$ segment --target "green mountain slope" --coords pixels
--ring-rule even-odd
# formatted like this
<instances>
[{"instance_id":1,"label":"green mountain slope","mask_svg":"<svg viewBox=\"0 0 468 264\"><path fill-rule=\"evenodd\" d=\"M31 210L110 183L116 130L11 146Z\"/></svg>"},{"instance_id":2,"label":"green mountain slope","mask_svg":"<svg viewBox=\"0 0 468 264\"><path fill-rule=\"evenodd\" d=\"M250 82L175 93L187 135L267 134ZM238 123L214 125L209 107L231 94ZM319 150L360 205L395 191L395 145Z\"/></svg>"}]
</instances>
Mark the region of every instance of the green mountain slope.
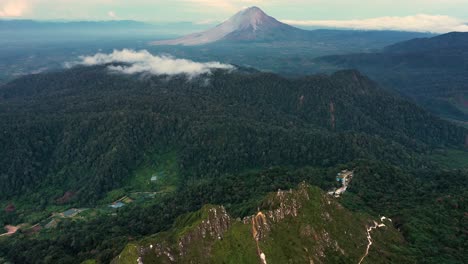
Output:
<instances>
[{"instance_id":1,"label":"green mountain slope","mask_svg":"<svg viewBox=\"0 0 468 264\"><path fill-rule=\"evenodd\" d=\"M262 201L257 214L240 219L234 219L228 215L222 206L205 206L200 211L180 217L171 230L146 238L139 242L129 244L112 263L117 264L141 262L148 263L345 263L367 263L411 263L415 261L407 249L407 245L397 230L393 228L390 219L373 219L367 215L353 213L343 207L331 196L317 188L301 184L297 190L285 191L270 194ZM372 242L368 255L365 254L369 241L367 237L368 227L381 225L369 232Z\"/></svg>"},{"instance_id":2,"label":"green mountain slope","mask_svg":"<svg viewBox=\"0 0 468 264\"><path fill-rule=\"evenodd\" d=\"M279 222L270 221L268 235L258 243L268 262L281 258L274 254L322 261L316 255L322 251L330 261L356 260L363 252L362 238L355 245L330 230L323 229L338 242L345 255L332 244L322 247L306 239L297 240L303 233L295 220L312 225L319 238L325 239L320 219L310 212L313 208L327 212L337 221L336 230L345 230L341 219L349 219L358 226L351 234L362 237L364 228L383 214L392 218L406 239L411 255L403 248L379 246L380 228L373 232L382 262L390 262L402 255L402 262L424 257L432 264L445 259L455 263L463 263L465 195L462 187L466 180L466 171L451 169L466 167L466 151L463 146L467 131L432 115L404 99L381 89L373 82L356 71L347 71L295 79L243 69L231 72L220 71L190 79L183 76L157 76L121 75L109 73L106 66L74 68L66 71L24 77L0 87L0 208L0 224L21 226L16 235L0 237L0 258L16 263L78 263L91 258L103 264L115 258L129 242L141 247L140 240L163 243L178 257L178 240L200 227L200 222L210 218L210 208L179 218L173 229L169 230L178 216L198 210L208 204L224 205L229 214L229 225L222 227L223 237L231 237L232 244L215 239L193 246L186 254L197 257L208 248L214 261L222 261L228 250L232 259L243 257L260 261L250 224L236 220L258 212L258 203L267 192L291 188L304 181L327 190L335 186L335 175L346 164L362 174L343 198L343 204L354 211L341 214L318 203L303 207L304 218L288 217ZM270 197L259 207L265 215L278 206ZM70 208L87 209L70 218L59 216ZM401 236L382 233L384 243L391 245ZM119 201L126 203L122 208L110 208ZM316 250L306 254L299 250L303 247ZM235 248L250 252L239 256ZM371 250L368 260L378 259ZM281 253L278 244L287 245Z\"/></svg>"},{"instance_id":3,"label":"green mountain slope","mask_svg":"<svg viewBox=\"0 0 468 264\"><path fill-rule=\"evenodd\" d=\"M389 46L377 53L368 53L328 56L315 60L324 67L333 69L350 68L358 69L387 88L391 89L411 98L423 107L440 116L458 121L465 126L468 121L468 89L466 72L468 68L468 33L454 32L430 38L423 38L406 41Z\"/></svg>"},{"instance_id":4,"label":"green mountain slope","mask_svg":"<svg viewBox=\"0 0 468 264\"><path fill-rule=\"evenodd\" d=\"M325 190L330 190L334 185L336 173L345 168L355 168L355 177L340 202L352 211L372 215L376 221L383 215L392 218L392 225L399 230L407 242L406 246L415 257L417 263L465 263L466 219L465 214L467 206L466 199L467 191L464 187L468 177L468 170L439 170L432 168L417 170L403 169L380 162L361 161L333 168L294 168L280 167L242 173L224 174L219 177L192 181L181 186L174 192L148 201L144 203L135 202L123 208L95 215L88 214L69 219L62 219L56 228L50 229L45 228L34 234L28 227L13 236L0 238L0 257L14 263L79 263L88 259L93 259L100 263L108 263L122 251L127 243L133 243L151 235L169 230L175 221L178 231L188 230L200 223L202 214L190 214L176 221L177 216L196 211L208 204L217 204L224 205L229 215L236 219L256 214L259 208L265 213L276 206L261 202L267 192L274 192L279 189L288 190L303 181L320 187ZM249 232L251 225L243 227ZM176 245L174 238L169 245Z\"/></svg>"},{"instance_id":5,"label":"green mountain slope","mask_svg":"<svg viewBox=\"0 0 468 264\"><path fill-rule=\"evenodd\" d=\"M0 161L2 183L0 200L26 194L49 204L69 192L76 193L77 201L95 203L108 191L122 186L133 173L141 167L146 157L162 151L175 151L182 179L210 177L224 173L280 165L302 166L307 165L327 166L363 158L376 159L409 166L418 166L423 162L417 153L445 146L461 146L464 142L466 131L436 118L413 104L380 89L371 81L355 71L343 71L330 76L315 76L298 79L288 79L266 73L218 72L189 81L183 76L169 78L110 75L104 67L88 67L53 73L25 77L0 87L1 146Z\"/></svg>"}]
</instances>

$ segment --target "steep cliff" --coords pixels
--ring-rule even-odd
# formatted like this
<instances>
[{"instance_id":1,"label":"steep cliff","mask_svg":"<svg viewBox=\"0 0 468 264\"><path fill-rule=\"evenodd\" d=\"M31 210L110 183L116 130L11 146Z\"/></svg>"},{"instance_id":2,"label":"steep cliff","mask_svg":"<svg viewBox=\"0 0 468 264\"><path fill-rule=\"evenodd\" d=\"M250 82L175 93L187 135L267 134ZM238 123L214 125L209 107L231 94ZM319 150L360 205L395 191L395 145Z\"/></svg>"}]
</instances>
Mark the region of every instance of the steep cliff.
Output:
<instances>
[{"instance_id":1,"label":"steep cliff","mask_svg":"<svg viewBox=\"0 0 468 264\"><path fill-rule=\"evenodd\" d=\"M170 231L152 236L137 243L129 244L125 249L113 262L114 264L127 263L283 263L412 263L413 259L405 248L405 243L402 237L392 225L391 220L384 217L375 220L368 216L353 213L342 207L333 197L326 194L316 187L301 184L297 190L281 191L268 195L260 205L257 214L240 219L232 219L222 206L206 206L199 211L180 218Z\"/></svg>"}]
</instances>

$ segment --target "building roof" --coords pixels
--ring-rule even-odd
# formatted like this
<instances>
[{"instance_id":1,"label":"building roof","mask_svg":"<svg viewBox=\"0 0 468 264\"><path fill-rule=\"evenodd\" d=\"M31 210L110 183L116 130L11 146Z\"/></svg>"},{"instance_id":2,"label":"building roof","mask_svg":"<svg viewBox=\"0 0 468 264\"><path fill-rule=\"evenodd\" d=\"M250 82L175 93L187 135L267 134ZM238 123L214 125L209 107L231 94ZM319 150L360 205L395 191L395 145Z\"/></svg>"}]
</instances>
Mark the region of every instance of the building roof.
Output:
<instances>
[{"instance_id":1,"label":"building roof","mask_svg":"<svg viewBox=\"0 0 468 264\"><path fill-rule=\"evenodd\" d=\"M124 203L119 201L120 202L116 202L108 206L115 209L116 208L120 208L126 205Z\"/></svg>"}]
</instances>

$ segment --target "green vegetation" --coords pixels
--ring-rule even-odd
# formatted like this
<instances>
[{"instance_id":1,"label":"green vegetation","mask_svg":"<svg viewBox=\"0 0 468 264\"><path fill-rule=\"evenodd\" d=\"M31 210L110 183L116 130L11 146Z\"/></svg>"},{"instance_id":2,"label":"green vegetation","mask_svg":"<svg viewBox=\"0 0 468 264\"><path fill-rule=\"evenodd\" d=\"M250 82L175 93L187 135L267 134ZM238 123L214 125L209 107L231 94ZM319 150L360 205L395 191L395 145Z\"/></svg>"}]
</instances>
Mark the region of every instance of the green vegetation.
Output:
<instances>
[{"instance_id":1,"label":"green vegetation","mask_svg":"<svg viewBox=\"0 0 468 264\"><path fill-rule=\"evenodd\" d=\"M357 167L355 172L356 176L349 190L350 194L344 197L343 205L358 211L375 212L379 214L392 217L395 226L399 228L415 253L418 259L423 259L428 263L463 263L466 256L464 244L467 238L465 213L468 205L466 199L468 192L465 187L468 179L468 169L435 171L430 169L418 170L410 173L399 168L380 163L370 163L366 162Z\"/></svg>"},{"instance_id":2,"label":"green vegetation","mask_svg":"<svg viewBox=\"0 0 468 264\"><path fill-rule=\"evenodd\" d=\"M445 168L453 169L457 169L468 168L468 153L467 151L459 150L441 150L436 152L429 157L429 159L433 160L435 164L436 163L444 167Z\"/></svg>"},{"instance_id":3,"label":"green vegetation","mask_svg":"<svg viewBox=\"0 0 468 264\"><path fill-rule=\"evenodd\" d=\"M252 228L250 224L244 224L240 222L234 222L230 228L225 234L222 240L217 242L214 244L211 259L211 263L216 263L237 264L235 263L257 264L259 261L258 255L256 249L256 244L251 232L252 232Z\"/></svg>"},{"instance_id":4,"label":"green vegetation","mask_svg":"<svg viewBox=\"0 0 468 264\"><path fill-rule=\"evenodd\" d=\"M169 192L174 191L178 184L179 176L177 159L175 150L161 155L154 155L144 162L135 172L135 176L131 178L123 184L128 188L130 188L136 191L152 191ZM156 180L152 181L151 177L156 177Z\"/></svg>"},{"instance_id":5,"label":"green vegetation","mask_svg":"<svg viewBox=\"0 0 468 264\"><path fill-rule=\"evenodd\" d=\"M355 71L339 72L330 76L316 76L293 79L241 69L231 73L220 71L188 81L185 77L138 77L109 74L104 66L99 66L25 77L0 87L0 131L4 131L0 139L0 180L0 205L5 209L13 203L14 210L0 210L0 224L43 223L54 212L62 212L70 208L91 208L76 217L61 219L55 228L31 232L25 229L10 237L0 237L0 257L15 263L80 263L87 260L106 263L115 258L127 245L155 237L172 243L179 237L191 232L204 215L192 214L208 204L223 205L233 218L244 217L255 213L266 193L293 188L303 181L327 191L337 185L335 175L339 170L355 168L357 176L343 202L351 210L378 218L381 213L395 219L411 252L403 256L428 256L429 262L436 263L443 258L454 263L463 263L464 226L460 224L465 206L461 187L466 181L466 171L452 169L463 166L463 145L467 131L435 117L411 103L377 88L375 84ZM200 257L200 250L208 246L221 250L214 257L221 257L226 249L251 247L240 234L248 230L234 224L230 237L239 244L202 244L189 254ZM274 257L277 240L286 235L284 227L272 233L276 241L265 241L266 252ZM426 158L437 154L459 155L459 162L447 156L451 163ZM303 242L292 238L282 254L292 256L297 252L293 246ZM111 209L107 205L122 198L130 202L120 209ZM387 259L396 259L400 248L385 248ZM315 219L312 213L324 208L305 210L307 219ZM337 225L342 225L346 217L336 214ZM383 241L396 241L392 235ZM152 176L157 176L155 183L151 182ZM353 246L344 240L342 245ZM434 207L440 197L442 202Z\"/></svg>"},{"instance_id":6,"label":"green vegetation","mask_svg":"<svg viewBox=\"0 0 468 264\"><path fill-rule=\"evenodd\" d=\"M143 158L144 160L140 166L135 171L135 172L122 183L123 188L114 189L106 193L106 196L96 204L106 205L123 198L124 197L128 197L135 200L142 200L166 193L174 192L179 184L179 175L177 159L175 151L158 154L154 154ZM156 176L156 180L151 179Z\"/></svg>"},{"instance_id":7,"label":"green vegetation","mask_svg":"<svg viewBox=\"0 0 468 264\"><path fill-rule=\"evenodd\" d=\"M316 63L329 70L335 70L352 68L359 70L378 82L382 87L391 89L410 98L426 109L443 118L461 123L465 126L468 121L468 80L466 76L468 56L468 32L453 32L429 38L416 39L395 44L390 46L379 52L341 55L335 55L314 59Z\"/></svg>"},{"instance_id":8,"label":"green vegetation","mask_svg":"<svg viewBox=\"0 0 468 264\"><path fill-rule=\"evenodd\" d=\"M87 260L81 263L82 264L96 264L98 263L94 260Z\"/></svg>"},{"instance_id":9,"label":"green vegetation","mask_svg":"<svg viewBox=\"0 0 468 264\"><path fill-rule=\"evenodd\" d=\"M194 228L204 214L189 214L176 220L178 216L191 211L195 211L208 203L225 205L233 219L253 214L257 211L259 203L267 192L273 192L279 189L288 190L304 180L327 190L334 186L336 173L344 168L355 168L355 175L349 191L343 198L344 205L354 211L364 211L378 219L381 214L392 218L396 227L402 230L412 256L424 257L434 264L441 259L455 263L463 263L463 241L467 240L463 232L463 215L467 203L460 199L467 195L463 189L468 176L467 171L450 171L432 174L428 171L416 171L412 173L406 173L395 167L379 163L371 163L363 161L327 169L305 168L294 170L283 168L277 168L241 174L228 174L183 187L174 193L152 200L143 206L132 204L117 211L118 216L102 214L87 221L76 221L65 219L59 223L56 229L42 231L34 236L21 234L0 241L0 254L18 263L35 263L34 259L47 257L53 260L61 259L66 263L74 263L78 260L95 259L100 263L106 263L122 251L127 243L156 233L163 238L168 236L161 232L167 230L175 225L180 232L185 225ZM231 233L226 234L239 243L230 245L219 244L213 245L220 250L218 257L224 256L224 249L237 248L250 248L249 243L242 245L251 237L240 236L250 228L234 225ZM312 219L321 210L316 208L309 211L311 215L306 217ZM337 222L348 222L346 217L336 216ZM439 256L443 251L452 253ZM392 253L403 249L393 248ZM186 229L177 236L187 233ZM236 252L230 254L235 257ZM447 196L454 193L458 195ZM419 239L431 239L427 241Z\"/></svg>"},{"instance_id":10,"label":"green vegetation","mask_svg":"<svg viewBox=\"0 0 468 264\"><path fill-rule=\"evenodd\" d=\"M268 263L307 263L311 261L329 263L357 262L364 254L367 245L366 228L372 222L367 215L354 214L343 208L329 196L319 189L303 186L291 193L285 192L280 196L275 193L268 195L260 209L266 214L277 212L277 216L265 216L266 222L258 226L259 242L259 248L266 256ZM145 239L137 244L131 244L113 261L117 263L131 263L137 258L141 258L146 263L165 263L171 258L179 263L189 263L194 260L198 263L244 263L258 263L259 259L256 242L253 236L253 226L249 219L244 223L238 220L231 219L231 225L224 231L221 224L224 216L221 208L211 206L183 216L189 223L184 227L179 220L169 232ZM375 243L366 263L411 263L415 261L398 231L390 226L384 229L375 231ZM218 237L209 236L209 230L218 230ZM218 215L214 217L207 215L216 209ZM385 252L384 257L376 252ZM186 230L181 233L181 228ZM279 217L284 214L284 218Z\"/></svg>"},{"instance_id":11,"label":"green vegetation","mask_svg":"<svg viewBox=\"0 0 468 264\"><path fill-rule=\"evenodd\" d=\"M410 103L376 88L374 83L354 71L340 72L330 76L316 76L293 80L262 73L237 73L215 72L207 86L204 76L189 82L183 77L175 77L169 80L159 77L145 79L107 74L105 67L88 67L62 72L24 77L0 88L1 105L0 110L2 135L0 142L3 150L0 154L2 184L0 188L3 200L27 197L31 202L38 201L42 207L53 204L68 191L76 194L68 200L83 206L95 205L109 191L124 187L129 183L132 187L150 189L147 178L152 171L169 170L167 180L172 180L172 174L179 174L176 181L164 183L171 190L174 183L220 175L226 172L237 172L252 168L263 168L276 165L297 166L331 166L361 158L377 159L412 166L420 166L423 161L416 153L447 145L462 145L466 130L441 121ZM177 152L177 165L172 160L158 165L154 155L162 155L162 161ZM170 154L154 150L167 150ZM135 178L130 177L136 171Z\"/></svg>"}]
</instances>

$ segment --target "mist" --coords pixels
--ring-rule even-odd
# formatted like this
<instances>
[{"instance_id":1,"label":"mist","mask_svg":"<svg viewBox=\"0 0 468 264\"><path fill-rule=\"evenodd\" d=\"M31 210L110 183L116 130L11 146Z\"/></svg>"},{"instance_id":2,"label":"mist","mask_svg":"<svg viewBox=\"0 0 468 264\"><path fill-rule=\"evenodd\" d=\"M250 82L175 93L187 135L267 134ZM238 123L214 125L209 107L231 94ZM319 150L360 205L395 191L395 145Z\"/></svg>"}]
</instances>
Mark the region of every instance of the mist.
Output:
<instances>
[{"instance_id":1,"label":"mist","mask_svg":"<svg viewBox=\"0 0 468 264\"><path fill-rule=\"evenodd\" d=\"M121 50L115 50L111 53L107 54L103 53L98 53L91 56L80 56L78 61L66 64L68 67L76 65L92 66L95 65L103 65L111 63L124 63L127 65L111 65L107 68L113 72L125 74L130 74L145 73L155 75L179 75L181 74L193 77L204 74L211 74L212 70L216 69L233 70L235 67L231 65L218 62L203 62L205 63L191 61L191 60L175 58L169 55L153 55L146 50L137 51L129 49L125 49Z\"/></svg>"}]
</instances>

